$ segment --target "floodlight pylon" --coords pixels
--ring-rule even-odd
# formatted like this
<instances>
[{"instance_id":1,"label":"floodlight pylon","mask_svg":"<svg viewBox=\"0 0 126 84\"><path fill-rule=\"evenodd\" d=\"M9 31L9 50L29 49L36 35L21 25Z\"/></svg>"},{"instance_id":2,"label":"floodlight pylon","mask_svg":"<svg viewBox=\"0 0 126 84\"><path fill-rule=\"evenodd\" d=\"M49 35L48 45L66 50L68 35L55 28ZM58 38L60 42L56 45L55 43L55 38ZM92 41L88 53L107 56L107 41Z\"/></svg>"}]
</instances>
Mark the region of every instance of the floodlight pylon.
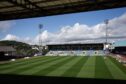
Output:
<instances>
[{"instance_id":1,"label":"floodlight pylon","mask_svg":"<svg viewBox=\"0 0 126 84\"><path fill-rule=\"evenodd\" d=\"M42 39L41 35L43 26L42 24L39 24L39 51L42 55Z\"/></svg>"}]
</instances>

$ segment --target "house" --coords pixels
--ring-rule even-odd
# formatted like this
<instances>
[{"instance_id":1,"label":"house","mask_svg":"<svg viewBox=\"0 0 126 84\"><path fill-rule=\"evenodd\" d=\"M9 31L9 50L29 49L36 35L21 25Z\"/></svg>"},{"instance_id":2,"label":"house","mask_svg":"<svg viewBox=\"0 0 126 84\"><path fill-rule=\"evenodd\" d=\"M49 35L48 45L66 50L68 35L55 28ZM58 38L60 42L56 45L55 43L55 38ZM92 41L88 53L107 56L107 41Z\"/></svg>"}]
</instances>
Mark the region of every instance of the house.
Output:
<instances>
[{"instance_id":1,"label":"house","mask_svg":"<svg viewBox=\"0 0 126 84\"><path fill-rule=\"evenodd\" d=\"M16 49L15 49L11 46L0 46L0 56L14 56L16 53Z\"/></svg>"}]
</instances>

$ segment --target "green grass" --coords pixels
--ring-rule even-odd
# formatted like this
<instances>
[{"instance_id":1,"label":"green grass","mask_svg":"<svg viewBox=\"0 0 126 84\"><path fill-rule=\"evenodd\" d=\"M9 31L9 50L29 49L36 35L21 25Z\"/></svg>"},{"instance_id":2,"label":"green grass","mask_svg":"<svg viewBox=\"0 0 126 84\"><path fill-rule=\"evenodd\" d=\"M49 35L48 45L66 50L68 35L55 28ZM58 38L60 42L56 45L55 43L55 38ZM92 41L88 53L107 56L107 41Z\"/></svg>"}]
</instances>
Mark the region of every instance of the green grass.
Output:
<instances>
[{"instance_id":1,"label":"green grass","mask_svg":"<svg viewBox=\"0 0 126 84\"><path fill-rule=\"evenodd\" d=\"M77 77L79 77L84 78L82 77L87 78L94 78L95 72L95 57L89 57L87 61L86 61L82 67L82 68L78 74Z\"/></svg>"},{"instance_id":2,"label":"green grass","mask_svg":"<svg viewBox=\"0 0 126 84\"><path fill-rule=\"evenodd\" d=\"M0 64L0 74L12 74L25 75L29 75L46 76L52 76L69 77L86 78L92 78L109 79L119 79L126 80L126 67L125 67L120 63L113 58L111 57L107 57L107 59L104 59L103 56L91 56L93 57L85 56L50 56L44 56L42 57L35 57L28 59L20 59L13 62L7 62L4 64Z\"/></svg>"},{"instance_id":3,"label":"green grass","mask_svg":"<svg viewBox=\"0 0 126 84\"><path fill-rule=\"evenodd\" d=\"M76 77L77 75L80 71L82 67L85 63L88 58L89 57L82 58L84 57L77 57L80 59L76 61L78 62L74 62L76 63L74 64L67 70L61 75L64 76ZM69 66L69 65L68 64L68 66Z\"/></svg>"},{"instance_id":4,"label":"green grass","mask_svg":"<svg viewBox=\"0 0 126 84\"><path fill-rule=\"evenodd\" d=\"M108 78L112 79L113 78L109 70L107 64L106 66L105 61L107 61L109 59L104 60L104 58L102 57L96 57L96 61L95 64L96 62L95 67L95 78Z\"/></svg>"}]
</instances>

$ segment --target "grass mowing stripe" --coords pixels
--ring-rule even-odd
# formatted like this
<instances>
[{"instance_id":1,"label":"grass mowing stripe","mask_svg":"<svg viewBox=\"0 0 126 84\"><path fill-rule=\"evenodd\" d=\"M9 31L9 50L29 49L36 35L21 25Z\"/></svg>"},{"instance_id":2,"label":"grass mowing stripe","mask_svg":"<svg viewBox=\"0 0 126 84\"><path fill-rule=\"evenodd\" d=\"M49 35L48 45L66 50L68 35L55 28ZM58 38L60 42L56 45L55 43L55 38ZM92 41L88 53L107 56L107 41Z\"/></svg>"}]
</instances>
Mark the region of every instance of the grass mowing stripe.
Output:
<instances>
[{"instance_id":1,"label":"grass mowing stripe","mask_svg":"<svg viewBox=\"0 0 126 84\"><path fill-rule=\"evenodd\" d=\"M80 71L82 67L85 63L87 61L88 57L80 57L82 58L78 60L74 65L70 66L68 67L70 67L67 71L62 74L62 76L76 77L77 75Z\"/></svg>"},{"instance_id":2,"label":"grass mowing stripe","mask_svg":"<svg viewBox=\"0 0 126 84\"><path fill-rule=\"evenodd\" d=\"M16 66L18 67L11 68L7 70L2 71L2 73L18 73L28 69L32 69L30 68L34 67L47 63L58 59L58 57L53 57L55 58L49 58L45 60L45 59L31 63L21 66ZM44 61L43 62L43 60L44 60Z\"/></svg>"},{"instance_id":3,"label":"grass mowing stripe","mask_svg":"<svg viewBox=\"0 0 126 84\"><path fill-rule=\"evenodd\" d=\"M124 66L115 59L111 57L108 58L112 61L112 62L116 64L116 66L118 66L126 75L126 67Z\"/></svg>"},{"instance_id":4,"label":"grass mowing stripe","mask_svg":"<svg viewBox=\"0 0 126 84\"><path fill-rule=\"evenodd\" d=\"M2 70L6 69L10 69L8 68L19 66L24 65L31 62L31 63L35 61L38 61L42 59L46 59L50 57L42 57L38 59L31 59L33 60L25 59L24 61L17 63L8 64L0 67L0 70L4 69Z\"/></svg>"},{"instance_id":5,"label":"grass mowing stripe","mask_svg":"<svg viewBox=\"0 0 126 84\"><path fill-rule=\"evenodd\" d=\"M126 81L126 74L122 71L123 70L119 68L116 64L117 63L112 62L110 58L109 57L106 61L106 65L107 64L110 71L114 79L119 79L124 80L125 79ZM112 60L115 61L117 60ZM121 66L122 66L122 65L121 64Z\"/></svg>"},{"instance_id":6,"label":"grass mowing stripe","mask_svg":"<svg viewBox=\"0 0 126 84\"><path fill-rule=\"evenodd\" d=\"M52 65L53 64L58 62L67 58L68 58L70 57L61 56L63 57L58 57L58 59L42 64L44 65L40 65L30 68L32 69L28 69L17 74L26 75L31 75L36 73L42 70L43 69L44 69Z\"/></svg>"},{"instance_id":7,"label":"grass mowing stripe","mask_svg":"<svg viewBox=\"0 0 126 84\"><path fill-rule=\"evenodd\" d=\"M48 74L48 73L53 71L57 69L58 67L63 66L63 65L71 60L75 59L77 57L68 57L70 58L63 59L57 62L46 68L39 71L40 72L34 73L37 75L44 75Z\"/></svg>"},{"instance_id":8,"label":"grass mowing stripe","mask_svg":"<svg viewBox=\"0 0 126 84\"><path fill-rule=\"evenodd\" d=\"M95 57L93 55L92 57L88 57L88 58L85 63L82 67L80 71L77 75L77 77L86 78L93 78L95 73Z\"/></svg>"},{"instance_id":9,"label":"grass mowing stripe","mask_svg":"<svg viewBox=\"0 0 126 84\"><path fill-rule=\"evenodd\" d=\"M103 59L103 57L99 56L96 57L96 61L95 64L96 62L95 69L95 78L99 78L108 79L112 79L113 77L106 64L105 63L106 60Z\"/></svg>"},{"instance_id":10,"label":"grass mowing stripe","mask_svg":"<svg viewBox=\"0 0 126 84\"><path fill-rule=\"evenodd\" d=\"M45 75L48 76L60 76L70 68L72 67L70 66L72 66L78 62L78 60L79 60L83 57L75 57L77 58L70 61L59 67L55 70Z\"/></svg>"}]
</instances>

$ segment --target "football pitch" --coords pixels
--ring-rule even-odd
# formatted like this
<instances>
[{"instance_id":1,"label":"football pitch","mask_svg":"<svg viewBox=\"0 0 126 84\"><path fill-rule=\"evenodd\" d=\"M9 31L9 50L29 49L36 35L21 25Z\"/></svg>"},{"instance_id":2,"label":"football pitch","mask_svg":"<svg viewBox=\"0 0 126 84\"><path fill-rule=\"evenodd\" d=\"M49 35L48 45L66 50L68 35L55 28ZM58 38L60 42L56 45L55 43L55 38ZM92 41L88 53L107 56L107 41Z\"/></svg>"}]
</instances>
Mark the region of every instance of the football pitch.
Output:
<instances>
[{"instance_id":1,"label":"football pitch","mask_svg":"<svg viewBox=\"0 0 126 84\"><path fill-rule=\"evenodd\" d=\"M67 77L84 78L90 78L107 79L113 79L126 80L126 67L125 67L120 63L118 61L111 57L107 57L105 60L103 56L40 56L38 57L32 57L28 59L19 59L15 61L3 63L4 64L0 64L0 74L8 74L25 75L43 76L48 76L63 77Z\"/></svg>"}]
</instances>

